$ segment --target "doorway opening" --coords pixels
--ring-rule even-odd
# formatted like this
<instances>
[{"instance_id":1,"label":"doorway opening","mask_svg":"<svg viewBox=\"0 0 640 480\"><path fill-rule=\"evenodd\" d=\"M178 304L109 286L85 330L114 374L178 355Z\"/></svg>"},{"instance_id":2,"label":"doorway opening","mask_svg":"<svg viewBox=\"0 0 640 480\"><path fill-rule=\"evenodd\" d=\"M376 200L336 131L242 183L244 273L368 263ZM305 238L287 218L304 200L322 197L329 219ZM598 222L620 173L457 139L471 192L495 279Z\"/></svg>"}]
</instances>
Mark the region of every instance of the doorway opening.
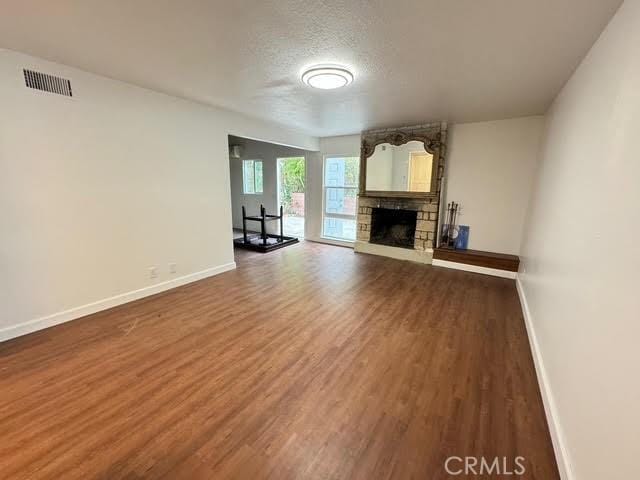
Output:
<instances>
[{"instance_id":1,"label":"doorway opening","mask_svg":"<svg viewBox=\"0 0 640 480\"><path fill-rule=\"evenodd\" d=\"M305 157L277 158L277 177L278 181L277 186L278 204L283 206L284 215L283 222L284 235L300 238L304 238L305 224L305 190L306 178Z\"/></svg>"}]
</instances>

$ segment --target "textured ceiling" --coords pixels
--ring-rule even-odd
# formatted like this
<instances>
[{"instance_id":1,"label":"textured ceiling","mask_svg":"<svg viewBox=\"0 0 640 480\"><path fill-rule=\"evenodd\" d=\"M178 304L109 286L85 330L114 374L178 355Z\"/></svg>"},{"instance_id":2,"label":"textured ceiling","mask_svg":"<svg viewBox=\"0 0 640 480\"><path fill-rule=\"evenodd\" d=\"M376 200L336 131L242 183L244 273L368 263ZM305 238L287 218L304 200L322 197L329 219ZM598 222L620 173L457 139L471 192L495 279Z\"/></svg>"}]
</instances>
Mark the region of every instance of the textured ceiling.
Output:
<instances>
[{"instance_id":1,"label":"textured ceiling","mask_svg":"<svg viewBox=\"0 0 640 480\"><path fill-rule=\"evenodd\" d=\"M442 119L457 122L488 120L543 113L616 10L622 0L254 0L182 0L119 0L99 1L3 0L0 21L0 46L30 54L159 91L263 118L318 136L355 133L367 128L410 124ZM357 77L353 85L338 91L315 91L302 84L299 76L306 65L330 62L350 66Z\"/></svg>"}]
</instances>

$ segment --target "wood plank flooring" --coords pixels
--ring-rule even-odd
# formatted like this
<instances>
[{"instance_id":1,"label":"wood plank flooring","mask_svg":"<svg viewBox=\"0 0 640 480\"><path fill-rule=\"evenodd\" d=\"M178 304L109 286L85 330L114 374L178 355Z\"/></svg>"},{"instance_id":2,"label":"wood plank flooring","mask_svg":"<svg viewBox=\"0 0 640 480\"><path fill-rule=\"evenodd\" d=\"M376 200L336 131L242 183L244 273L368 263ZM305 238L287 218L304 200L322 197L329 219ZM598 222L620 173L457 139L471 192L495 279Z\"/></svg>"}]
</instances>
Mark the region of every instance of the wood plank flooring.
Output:
<instances>
[{"instance_id":1,"label":"wood plank flooring","mask_svg":"<svg viewBox=\"0 0 640 480\"><path fill-rule=\"evenodd\" d=\"M552 480L558 477L514 281L353 253L348 249L305 242L270 254L238 253L238 269L146 299L0 344L0 479L34 479L388 479L506 478L498 476L448 476L443 463L448 456L525 457L526 474L517 478Z\"/></svg>"}]
</instances>

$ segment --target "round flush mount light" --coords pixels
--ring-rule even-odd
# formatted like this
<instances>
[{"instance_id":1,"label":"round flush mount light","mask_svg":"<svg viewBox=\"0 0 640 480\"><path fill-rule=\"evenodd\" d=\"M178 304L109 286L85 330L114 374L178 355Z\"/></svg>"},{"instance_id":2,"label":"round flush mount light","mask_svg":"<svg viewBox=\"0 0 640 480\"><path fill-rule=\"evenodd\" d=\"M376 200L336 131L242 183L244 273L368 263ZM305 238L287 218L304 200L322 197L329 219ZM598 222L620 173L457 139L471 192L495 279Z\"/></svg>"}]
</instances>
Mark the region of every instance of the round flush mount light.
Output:
<instances>
[{"instance_id":1,"label":"round flush mount light","mask_svg":"<svg viewBox=\"0 0 640 480\"><path fill-rule=\"evenodd\" d=\"M354 77L352 73L344 67L328 66L316 66L305 71L302 76L302 81L306 84L314 88L323 89L335 89L347 86L353 81Z\"/></svg>"}]
</instances>

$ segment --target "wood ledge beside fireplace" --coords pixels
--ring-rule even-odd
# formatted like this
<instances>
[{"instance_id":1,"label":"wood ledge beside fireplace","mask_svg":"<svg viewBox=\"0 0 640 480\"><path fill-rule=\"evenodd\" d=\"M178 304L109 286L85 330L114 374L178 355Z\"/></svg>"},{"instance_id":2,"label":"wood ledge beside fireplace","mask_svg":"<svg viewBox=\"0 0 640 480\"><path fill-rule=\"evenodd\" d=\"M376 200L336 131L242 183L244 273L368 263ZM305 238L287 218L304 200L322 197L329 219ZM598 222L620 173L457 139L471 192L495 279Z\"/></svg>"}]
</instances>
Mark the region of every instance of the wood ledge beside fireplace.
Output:
<instances>
[{"instance_id":1,"label":"wood ledge beside fireplace","mask_svg":"<svg viewBox=\"0 0 640 480\"><path fill-rule=\"evenodd\" d=\"M433 254L434 264L441 266L445 266L452 268L451 264L466 265L488 269L496 273L501 271L510 273L507 275L498 275L510 278L515 278L515 274L518 272L520 260L517 255L505 254L492 252L473 250L457 250L442 248L436 248ZM491 274L491 272L480 272Z\"/></svg>"}]
</instances>

